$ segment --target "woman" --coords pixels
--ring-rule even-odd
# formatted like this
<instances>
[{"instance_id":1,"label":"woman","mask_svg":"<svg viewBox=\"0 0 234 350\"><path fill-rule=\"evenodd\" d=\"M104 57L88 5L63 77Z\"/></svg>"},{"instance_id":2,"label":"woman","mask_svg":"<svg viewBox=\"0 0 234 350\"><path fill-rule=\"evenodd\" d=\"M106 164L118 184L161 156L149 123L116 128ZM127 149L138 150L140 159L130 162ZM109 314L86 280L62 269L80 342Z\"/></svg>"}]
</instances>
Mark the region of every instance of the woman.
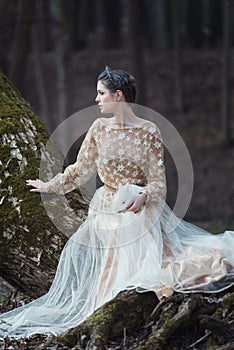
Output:
<instances>
[{"instance_id":1,"label":"woman","mask_svg":"<svg viewBox=\"0 0 234 350\"><path fill-rule=\"evenodd\" d=\"M216 236L178 219L165 203L166 186L162 139L158 127L152 122L139 118L133 112L130 105L136 99L136 86L134 78L125 71L106 68L98 77L96 101L103 114L112 113L112 118L99 118L91 126L85 138L75 163L46 183L39 180L28 180L27 185L32 186L31 192L55 192L63 194L83 185L97 171L104 185L96 191L90 205L87 219L68 241L62 252L55 277L49 292L40 298L24 306L2 315L2 333L12 337L28 336L34 333L48 333L59 334L72 327L76 326L82 322L99 307L116 296L121 290L136 289L140 292L151 290L155 292L160 300L176 291L184 292L203 291L209 292L222 290L233 284L234 268L234 256L232 246L234 242L234 232L230 231L222 235ZM167 229L169 218L173 221L172 230Z\"/></svg>"}]
</instances>

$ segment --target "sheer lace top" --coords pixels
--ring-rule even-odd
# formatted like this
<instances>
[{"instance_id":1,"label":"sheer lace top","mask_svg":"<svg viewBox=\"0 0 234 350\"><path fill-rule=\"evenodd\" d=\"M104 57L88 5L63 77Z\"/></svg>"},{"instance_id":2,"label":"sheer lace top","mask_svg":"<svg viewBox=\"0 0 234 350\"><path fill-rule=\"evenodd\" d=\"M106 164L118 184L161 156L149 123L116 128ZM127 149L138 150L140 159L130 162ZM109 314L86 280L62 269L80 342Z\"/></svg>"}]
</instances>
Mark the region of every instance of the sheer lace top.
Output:
<instances>
[{"instance_id":1,"label":"sheer lace top","mask_svg":"<svg viewBox=\"0 0 234 350\"><path fill-rule=\"evenodd\" d=\"M102 182L107 185L117 189L119 184L134 184L142 186L142 192L147 194L147 201L151 199L157 201L165 197L166 191L166 184L163 151L163 146L160 132L157 126L153 123L149 121L144 121L139 125L120 128L116 128L99 118L91 126L82 144L75 163L67 167L64 172L57 175L51 180L46 183L46 192L56 192L60 194L69 192L87 182L93 174L97 171Z\"/></svg>"}]
</instances>

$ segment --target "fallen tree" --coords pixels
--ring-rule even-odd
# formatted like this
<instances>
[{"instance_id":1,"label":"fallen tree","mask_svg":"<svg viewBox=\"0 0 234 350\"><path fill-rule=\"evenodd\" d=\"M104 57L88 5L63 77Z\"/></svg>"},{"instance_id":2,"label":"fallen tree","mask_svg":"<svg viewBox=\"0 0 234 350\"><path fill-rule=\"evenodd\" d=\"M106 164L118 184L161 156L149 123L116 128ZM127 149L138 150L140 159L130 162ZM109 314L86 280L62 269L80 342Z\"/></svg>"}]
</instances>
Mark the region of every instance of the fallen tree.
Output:
<instances>
[{"instance_id":1,"label":"fallen tree","mask_svg":"<svg viewBox=\"0 0 234 350\"><path fill-rule=\"evenodd\" d=\"M1 237L0 254L0 275L18 289L33 298L43 294L47 291L54 275L60 253L63 246L67 239L67 233L72 233L81 222L85 219L87 211L87 204L82 198L79 192L71 193L69 199L77 215L77 221L74 222L68 212L63 221L63 230L58 230L49 218L39 195L31 194L25 183L27 178L38 178L41 157L44 152L49 136L45 129L33 112L30 106L10 83L4 75L0 73L0 136L1 168L0 179L1 183L0 196L0 233ZM40 345L40 349L94 349L98 350L109 349L168 350L176 349L180 350L185 349L227 350L234 349L234 323L234 291L232 287L224 292L217 294L176 294L159 304L154 292L140 294L133 291L120 293L116 298L99 309L81 325L68 331L59 337L55 338L39 336L26 340L13 341L5 340L5 347L31 349ZM57 151L49 160L48 172L61 162L61 154ZM64 204L58 196L48 195L48 201L59 211Z\"/></svg>"}]
</instances>

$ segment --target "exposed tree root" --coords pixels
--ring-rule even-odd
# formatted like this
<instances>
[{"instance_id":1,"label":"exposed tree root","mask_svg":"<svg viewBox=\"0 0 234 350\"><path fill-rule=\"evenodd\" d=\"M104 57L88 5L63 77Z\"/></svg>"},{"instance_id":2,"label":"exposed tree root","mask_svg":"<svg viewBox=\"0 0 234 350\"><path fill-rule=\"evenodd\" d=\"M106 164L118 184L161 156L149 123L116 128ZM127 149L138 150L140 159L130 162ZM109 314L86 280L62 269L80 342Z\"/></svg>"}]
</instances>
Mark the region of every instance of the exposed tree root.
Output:
<instances>
[{"instance_id":1,"label":"exposed tree root","mask_svg":"<svg viewBox=\"0 0 234 350\"><path fill-rule=\"evenodd\" d=\"M180 350L198 349L207 350L225 350L234 349L233 344L234 339L233 322L233 316L234 292L232 287L229 294L222 293L209 295L201 294L177 294L170 297L163 302L159 303L154 293L150 292L149 293L139 294L134 291L126 292L121 293L119 296L99 309L80 326L69 331L57 338L50 345L58 344L56 349L67 348L99 350L109 349L160 350L167 350L171 349Z\"/></svg>"},{"instance_id":2,"label":"exposed tree root","mask_svg":"<svg viewBox=\"0 0 234 350\"><path fill-rule=\"evenodd\" d=\"M157 322L152 328L152 335L146 340L144 344L138 347L137 350L160 350L165 349L165 345L170 337L175 331L180 329L184 324L193 321L194 323L194 319L193 315L196 309L200 307L203 303L202 297L198 295L194 295L193 297L185 297L182 303L178 307L178 304L174 302L169 302L169 304L164 306Z\"/></svg>"},{"instance_id":3,"label":"exposed tree root","mask_svg":"<svg viewBox=\"0 0 234 350\"><path fill-rule=\"evenodd\" d=\"M62 335L58 340L66 346L74 346L78 343L86 348L105 349L108 339L118 339L124 337L125 330L135 333L145 324L157 302L155 294L151 292L142 294L134 292L125 292L99 309L80 326L69 331Z\"/></svg>"}]
</instances>

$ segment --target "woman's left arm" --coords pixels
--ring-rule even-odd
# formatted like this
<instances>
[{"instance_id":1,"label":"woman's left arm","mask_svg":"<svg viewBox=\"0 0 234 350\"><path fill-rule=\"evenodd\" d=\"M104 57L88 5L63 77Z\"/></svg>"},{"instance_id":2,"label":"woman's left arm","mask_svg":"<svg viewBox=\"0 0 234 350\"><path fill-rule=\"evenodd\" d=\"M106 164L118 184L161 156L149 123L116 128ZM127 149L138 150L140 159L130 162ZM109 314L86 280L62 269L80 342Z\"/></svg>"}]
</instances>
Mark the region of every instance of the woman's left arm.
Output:
<instances>
[{"instance_id":1,"label":"woman's left arm","mask_svg":"<svg viewBox=\"0 0 234 350\"><path fill-rule=\"evenodd\" d=\"M148 162L147 185L143 187L141 193L147 194L146 202L150 201L150 200L154 201L159 202L166 197L167 188L166 185L166 180L164 158L164 150L163 143L160 131L155 125L155 132L150 134L150 143L148 151L148 156L147 160Z\"/></svg>"}]
</instances>

